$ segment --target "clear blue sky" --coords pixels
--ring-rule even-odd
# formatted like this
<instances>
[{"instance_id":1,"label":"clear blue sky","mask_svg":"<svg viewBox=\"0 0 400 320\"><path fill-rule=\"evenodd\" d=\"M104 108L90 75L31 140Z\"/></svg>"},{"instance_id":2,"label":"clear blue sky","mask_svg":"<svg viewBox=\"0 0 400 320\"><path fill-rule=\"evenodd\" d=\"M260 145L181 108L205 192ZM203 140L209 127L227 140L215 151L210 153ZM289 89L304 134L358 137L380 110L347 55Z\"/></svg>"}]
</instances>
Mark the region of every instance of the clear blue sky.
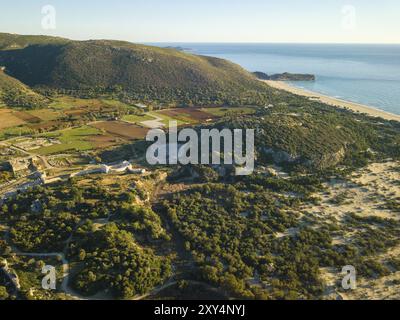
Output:
<instances>
[{"instance_id":1,"label":"clear blue sky","mask_svg":"<svg viewBox=\"0 0 400 320\"><path fill-rule=\"evenodd\" d=\"M77 39L101 38L120 39L135 42L314 42L367 43L400 43L400 0L236 0L45 0L14 0L3 2L1 6L0 31L23 34L51 34ZM57 13L57 28L53 30L43 30L41 26L41 7L48 4L54 5ZM352 10L341 12L346 4L355 8L355 20Z\"/></svg>"}]
</instances>

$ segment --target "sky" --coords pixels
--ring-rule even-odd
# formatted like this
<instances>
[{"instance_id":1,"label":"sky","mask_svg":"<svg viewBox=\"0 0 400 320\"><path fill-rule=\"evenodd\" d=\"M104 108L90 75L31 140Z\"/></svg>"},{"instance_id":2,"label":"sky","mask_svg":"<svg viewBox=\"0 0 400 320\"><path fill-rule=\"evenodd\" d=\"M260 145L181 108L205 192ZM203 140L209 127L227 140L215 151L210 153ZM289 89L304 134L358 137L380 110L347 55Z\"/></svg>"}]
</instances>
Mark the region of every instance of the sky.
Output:
<instances>
[{"instance_id":1,"label":"sky","mask_svg":"<svg viewBox=\"0 0 400 320\"><path fill-rule=\"evenodd\" d=\"M9 1L3 0L1 5L0 32L24 34L39 34L56 35L78 40L95 39L116 39L134 42L270 42L323 43L400 43L400 0L394 0L219 0L45 0L17 0Z\"/></svg>"}]
</instances>

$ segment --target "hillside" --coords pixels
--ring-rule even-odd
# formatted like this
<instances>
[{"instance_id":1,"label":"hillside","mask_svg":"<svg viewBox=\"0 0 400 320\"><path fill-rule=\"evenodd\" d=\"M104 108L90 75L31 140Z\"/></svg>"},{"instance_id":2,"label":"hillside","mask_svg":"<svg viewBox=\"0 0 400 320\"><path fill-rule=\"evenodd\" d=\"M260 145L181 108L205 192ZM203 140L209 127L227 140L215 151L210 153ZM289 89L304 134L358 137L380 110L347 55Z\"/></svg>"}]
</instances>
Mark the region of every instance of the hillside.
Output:
<instances>
[{"instance_id":1,"label":"hillside","mask_svg":"<svg viewBox=\"0 0 400 320\"><path fill-rule=\"evenodd\" d=\"M132 44L127 42L99 40L95 41L72 41L64 43L57 43L52 37L49 43L34 44L19 50L10 50L0 51L0 65L6 65L9 74L30 86L39 86L43 88L55 90L73 90L83 94L92 94L108 92L117 93L121 96L137 99L159 100L165 102L176 102L188 104L262 104L267 101L270 88L256 80L254 76L237 65L221 59L192 55L172 49L161 48Z\"/></svg>"},{"instance_id":2,"label":"hillside","mask_svg":"<svg viewBox=\"0 0 400 320\"><path fill-rule=\"evenodd\" d=\"M5 33L0 33L0 50L10 50L21 49L25 48L30 45L47 44L53 43L54 44L63 44L68 42L69 40L60 37L42 36L21 35Z\"/></svg>"},{"instance_id":3,"label":"hillside","mask_svg":"<svg viewBox=\"0 0 400 320\"><path fill-rule=\"evenodd\" d=\"M47 99L36 93L19 81L5 74L3 70L0 70L0 106L2 103L10 107L18 107L30 109L40 108L46 105Z\"/></svg>"}]
</instances>

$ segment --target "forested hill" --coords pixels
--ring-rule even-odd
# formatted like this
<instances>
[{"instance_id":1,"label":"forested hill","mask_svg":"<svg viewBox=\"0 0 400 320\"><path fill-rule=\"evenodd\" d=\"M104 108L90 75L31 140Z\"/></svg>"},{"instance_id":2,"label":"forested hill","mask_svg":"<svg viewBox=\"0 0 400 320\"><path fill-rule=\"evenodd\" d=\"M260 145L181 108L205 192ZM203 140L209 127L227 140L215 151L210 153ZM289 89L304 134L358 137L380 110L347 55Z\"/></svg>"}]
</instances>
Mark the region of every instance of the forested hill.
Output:
<instances>
[{"instance_id":1,"label":"forested hill","mask_svg":"<svg viewBox=\"0 0 400 320\"><path fill-rule=\"evenodd\" d=\"M11 77L4 73L4 71L0 69L0 105L4 104L10 107L20 107L28 109L33 109L43 107L48 103L47 99L37 93L33 91L28 87L19 81Z\"/></svg>"},{"instance_id":2,"label":"forested hill","mask_svg":"<svg viewBox=\"0 0 400 320\"><path fill-rule=\"evenodd\" d=\"M82 41L69 41L58 38L40 38L25 46L28 40L13 41L20 44L21 49L9 49L10 45L3 45L9 37L0 34L0 47L9 48L0 52L0 65L6 66L8 74L33 87L74 90L84 92L94 92L113 91L133 97L144 99L186 103L215 104L261 104L267 102L271 88L261 83L251 74L239 66L221 59L194 55L171 49L132 44L127 42L102 40Z\"/></svg>"},{"instance_id":3,"label":"forested hill","mask_svg":"<svg viewBox=\"0 0 400 320\"><path fill-rule=\"evenodd\" d=\"M9 50L22 49L28 47L29 45L48 44L64 44L69 42L70 40L58 37L31 35L21 35L5 33L0 33L0 50Z\"/></svg>"}]
</instances>

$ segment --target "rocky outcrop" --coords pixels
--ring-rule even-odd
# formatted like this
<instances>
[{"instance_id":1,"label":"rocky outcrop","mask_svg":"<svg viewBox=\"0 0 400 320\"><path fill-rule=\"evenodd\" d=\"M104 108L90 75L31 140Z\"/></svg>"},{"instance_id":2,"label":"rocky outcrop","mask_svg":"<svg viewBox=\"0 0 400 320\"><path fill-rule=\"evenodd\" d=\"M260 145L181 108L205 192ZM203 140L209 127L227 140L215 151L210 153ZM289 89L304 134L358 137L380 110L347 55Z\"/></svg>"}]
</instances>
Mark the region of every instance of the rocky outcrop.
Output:
<instances>
[{"instance_id":1,"label":"rocky outcrop","mask_svg":"<svg viewBox=\"0 0 400 320\"><path fill-rule=\"evenodd\" d=\"M315 81L316 79L315 75L309 74L298 74L286 73L270 75L267 74L262 72L255 72L253 73L258 79L262 80L283 81Z\"/></svg>"},{"instance_id":2,"label":"rocky outcrop","mask_svg":"<svg viewBox=\"0 0 400 320\"><path fill-rule=\"evenodd\" d=\"M287 163L292 163L296 162L300 160L300 157L298 157L294 155L292 155L285 151L280 150L276 150L272 148L264 148L264 150L263 150L265 154L271 156L273 160L276 164Z\"/></svg>"},{"instance_id":3,"label":"rocky outcrop","mask_svg":"<svg viewBox=\"0 0 400 320\"><path fill-rule=\"evenodd\" d=\"M322 154L319 158L313 159L307 159L300 155L293 155L286 151L282 150L278 150L271 148L264 148L263 150L264 154L270 156L275 164L294 163L300 163L307 166L317 167L322 169L332 167L338 164L343 161L345 157L346 151L344 147L341 147L338 151L334 153L330 153Z\"/></svg>"},{"instance_id":4,"label":"rocky outcrop","mask_svg":"<svg viewBox=\"0 0 400 320\"><path fill-rule=\"evenodd\" d=\"M344 160L346 153L345 147L341 147L337 152L329 154L323 154L320 159L313 162L314 165L320 168L327 168L332 167L338 164Z\"/></svg>"}]
</instances>

